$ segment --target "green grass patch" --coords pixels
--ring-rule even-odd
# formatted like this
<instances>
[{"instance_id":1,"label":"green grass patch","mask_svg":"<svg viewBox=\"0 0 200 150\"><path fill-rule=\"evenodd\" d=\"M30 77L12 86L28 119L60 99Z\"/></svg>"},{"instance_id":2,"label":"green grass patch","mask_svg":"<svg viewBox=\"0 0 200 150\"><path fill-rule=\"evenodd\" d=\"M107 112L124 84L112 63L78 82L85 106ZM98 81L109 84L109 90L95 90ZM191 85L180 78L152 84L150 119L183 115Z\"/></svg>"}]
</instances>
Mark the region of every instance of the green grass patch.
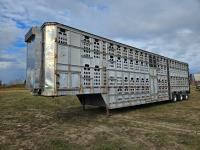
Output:
<instances>
[{"instance_id":1,"label":"green grass patch","mask_svg":"<svg viewBox=\"0 0 200 150\"><path fill-rule=\"evenodd\" d=\"M0 149L57 149L75 149L88 149L106 150L117 149L129 150L136 149L184 149L200 149L200 92L192 88L192 92L189 100L175 103L164 103L160 104L114 110L112 112L112 116L108 117L105 114L105 108L100 108L88 107L84 112L76 96L67 96L51 98L52 97L33 96L26 89L14 87L14 88L0 89Z\"/></svg>"}]
</instances>

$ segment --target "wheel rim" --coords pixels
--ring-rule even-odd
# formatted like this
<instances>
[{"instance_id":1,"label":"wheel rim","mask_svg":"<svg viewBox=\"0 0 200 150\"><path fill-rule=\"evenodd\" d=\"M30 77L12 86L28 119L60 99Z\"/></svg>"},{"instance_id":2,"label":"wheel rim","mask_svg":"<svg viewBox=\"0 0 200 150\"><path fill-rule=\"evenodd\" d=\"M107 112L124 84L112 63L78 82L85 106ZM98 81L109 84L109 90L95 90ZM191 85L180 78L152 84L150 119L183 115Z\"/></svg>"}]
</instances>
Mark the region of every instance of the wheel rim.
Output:
<instances>
[{"instance_id":1,"label":"wheel rim","mask_svg":"<svg viewBox=\"0 0 200 150\"><path fill-rule=\"evenodd\" d=\"M181 102L183 100L183 96L181 94L180 98Z\"/></svg>"},{"instance_id":2,"label":"wheel rim","mask_svg":"<svg viewBox=\"0 0 200 150\"><path fill-rule=\"evenodd\" d=\"M177 97L175 95L174 97L174 102L178 101L177 100Z\"/></svg>"},{"instance_id":3,"label":"wheel rim","mask_svg":"<svg viewBox=\"0 0 200 150\"><path fill-rule=\"evenodd\" d=\"M186 100L188 99L188 95L185 96Z\"/></svg>"}]
</instances>

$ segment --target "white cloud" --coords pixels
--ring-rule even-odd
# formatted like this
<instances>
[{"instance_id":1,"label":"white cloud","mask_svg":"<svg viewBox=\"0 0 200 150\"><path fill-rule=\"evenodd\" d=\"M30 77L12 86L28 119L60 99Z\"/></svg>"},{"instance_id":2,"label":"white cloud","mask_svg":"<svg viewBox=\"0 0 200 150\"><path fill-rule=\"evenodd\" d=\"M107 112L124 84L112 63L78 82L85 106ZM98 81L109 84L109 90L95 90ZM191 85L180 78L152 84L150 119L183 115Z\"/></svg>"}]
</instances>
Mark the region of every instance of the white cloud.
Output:
<instances>
[{"instance_id":1,"label":"white cloud","mask_svg":"<svg viewBox=\"0 0 200 150\"><path fill-rule=\"evenodd\" d=\"M14 68L25 69L26 64L26 60L25 56L24 49L18 50L18 53L14 54L16 53L10 54L6 54L6 52L2 53L0 53L1 54L0 57L0 70L3 69L10 69Z\"/></svg>"},{"instance_id":2,"label":"white cloud","mask_svg":"<svg viewBox=\"0 0 200 150\"><path fill-rule=\"evenodd\" d=\"M14 22L11 20L7 20L3 21L0 21L0 50L3 50L8 48L12 46L13 46L13 45L16 41L17 38L20 33L20 29L17 28L15 22Z\"/></svg>"},{"instance_id":3,"label":"white cloud","mask_svg":"<svg viewBox=\"0 0 200 150\"><path fill-rule=\"evenodd\" d=\"M57 21L72 26L103 36L128 44L141 48L170 57L185 61L189 63L192 71L199 71L199 64L200 62L198 58L200 57L199 50L200 44L200 30L199 26L200 22L200 16L199 14L200 4L199 0L169 0L165 1L155 0L142 1L132 0L97 0L93 1L89 0L57 0L56 2L53 0L38 0L30 1L22 0L18 1L10 0L0 0L0 50L11 49L16 50L15 46L16 40L22 40L27 29L23 29L23 25L30 27L30 26L39 25L46 21ZM21 54L14 56L17 60L22 56L24 52L20 51ZM22 23L22 27L20 29L17 25L18 22Z\"/></svg>"}]
</instances>

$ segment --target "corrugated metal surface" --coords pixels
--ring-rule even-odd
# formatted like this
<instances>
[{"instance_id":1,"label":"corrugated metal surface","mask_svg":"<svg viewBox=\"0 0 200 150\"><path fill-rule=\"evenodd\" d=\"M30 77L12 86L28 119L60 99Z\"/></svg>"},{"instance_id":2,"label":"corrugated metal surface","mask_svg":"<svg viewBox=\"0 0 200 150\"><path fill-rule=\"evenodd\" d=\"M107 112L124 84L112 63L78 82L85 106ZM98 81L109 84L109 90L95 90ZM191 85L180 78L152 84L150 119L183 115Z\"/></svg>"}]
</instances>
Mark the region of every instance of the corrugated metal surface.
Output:
<instances>
[{"instance_id":1,"label":"corrugated metal surface","mask_svg":"<svg viewBox=\"0 0 200 150\"><path fill-rule=\"evenodd\" d=\"M41 71L42 61L42 50L41 52L42 47L41 43L42 37L41 32L41 28L35 27L33 27L28 33L26 36L27 46L27 64L26 81L26 87L30 89L30 90L39 89L41 88L41 75L42 69Z\"/></svg>"},{"instance_id":2,"label":"corrugated metal surface","mask_svg":"<svg viewBox=\"0 0 200 150\"><path fill-rule=\"evenodd\" d=\"M136 105L171 99L174 92L185 92L189 91L188 72L188 65L184 63L161 56L119 43L63 25L55 23L47 23L42 26L43 43L44 45L42 51L44 51L43 62L43 77L40 81L44 80L41 94L47 96L72 95L78 95L82 103L88 104L105 105L109 109L134 105ZM32 48L29 46L28 51Z\"/></svg>"},{"instance_id":3,"label":"corrugated metal surface","mask_svg":"<svg viewBox=\"0 0 200 150\"><path fill-rule=\"evenodd\" d=\"M47 96L56 95L56 73L55 75L56 63L57 59L56 58L56 53L57 45L55 41L57 37L57 30L56 26L50 25L49 26L45 26L45 28L43 28L44 42L44 65L44 90L42 94Z\"/></svg>"}]
</instances>

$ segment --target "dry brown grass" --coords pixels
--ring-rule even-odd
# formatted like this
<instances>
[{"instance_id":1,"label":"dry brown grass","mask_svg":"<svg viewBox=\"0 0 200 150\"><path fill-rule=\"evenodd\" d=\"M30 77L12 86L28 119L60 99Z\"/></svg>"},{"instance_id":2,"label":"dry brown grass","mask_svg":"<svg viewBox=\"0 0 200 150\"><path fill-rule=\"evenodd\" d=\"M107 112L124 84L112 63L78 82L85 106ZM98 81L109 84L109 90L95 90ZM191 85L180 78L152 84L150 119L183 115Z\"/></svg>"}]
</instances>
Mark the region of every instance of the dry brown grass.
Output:
<instances>
[{"instance_id":1,"label":"dry brown grass","mask_svg":"<svg viewBox=\"0 0 200 150\"><path fill-rule=\"evenodd\" d=\"M48 97L32 96L28 91L10 88L9 90L0 90L0 149L83 149L160 149L200 149L200 92L192 88L192 92L190 96L190 100L176 103L167 103L155 104L112 110L112 117L106 117L104 108L93 108L89 107L86 111L83 111L77 98L72 96L64 97L57 97L53 99Z\"/></svg>"}]
</instances>

